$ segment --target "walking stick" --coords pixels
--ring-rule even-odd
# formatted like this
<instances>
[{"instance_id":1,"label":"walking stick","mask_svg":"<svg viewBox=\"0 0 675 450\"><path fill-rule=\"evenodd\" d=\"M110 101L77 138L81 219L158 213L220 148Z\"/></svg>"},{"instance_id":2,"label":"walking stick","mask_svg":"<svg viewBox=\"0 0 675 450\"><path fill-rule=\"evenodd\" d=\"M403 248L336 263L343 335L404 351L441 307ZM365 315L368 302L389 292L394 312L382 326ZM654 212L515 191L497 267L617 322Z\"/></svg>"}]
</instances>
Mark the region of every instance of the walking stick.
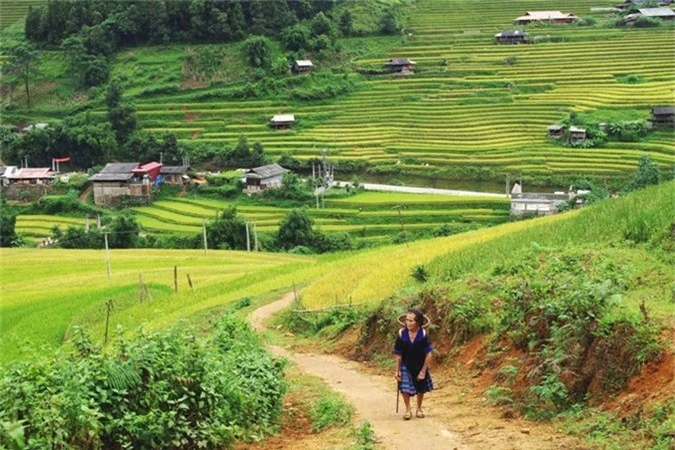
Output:
<instances>
[{"instance_id":1,"label":"walking stick","mask_svg":"<svg viewBox=\"0 0 675 450\"><path fill-rule=\"evenodd\" d=\"M399 410L400 389L400 382L397 381L397 385L396 389L397 393L396 408L396 414L398 414Z\"/></svg>"}]
</instances>

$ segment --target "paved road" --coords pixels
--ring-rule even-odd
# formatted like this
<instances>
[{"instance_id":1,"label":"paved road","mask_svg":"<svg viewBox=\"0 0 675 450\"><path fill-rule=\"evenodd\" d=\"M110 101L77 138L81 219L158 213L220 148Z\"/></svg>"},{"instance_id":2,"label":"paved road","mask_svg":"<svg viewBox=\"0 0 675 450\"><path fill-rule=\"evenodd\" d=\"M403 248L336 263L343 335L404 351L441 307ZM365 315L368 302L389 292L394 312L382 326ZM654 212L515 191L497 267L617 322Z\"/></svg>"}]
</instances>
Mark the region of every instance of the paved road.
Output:
<instances>
[{"instance_id":1,"label":"paved road","mask_svg":"<svg viewBox=\"0 0 675 450\"><path fill-rule=\"evenodd\" d=\"M497 198L508 198L505 194L470 191L429 188L378 184L362 183L363 188L368 191L379 191L394 192L413 193L424 194L443 195L466 196L479 196ZM334 185L341 187L352 183L336 181Z\"/></svg>"}]
</instances>

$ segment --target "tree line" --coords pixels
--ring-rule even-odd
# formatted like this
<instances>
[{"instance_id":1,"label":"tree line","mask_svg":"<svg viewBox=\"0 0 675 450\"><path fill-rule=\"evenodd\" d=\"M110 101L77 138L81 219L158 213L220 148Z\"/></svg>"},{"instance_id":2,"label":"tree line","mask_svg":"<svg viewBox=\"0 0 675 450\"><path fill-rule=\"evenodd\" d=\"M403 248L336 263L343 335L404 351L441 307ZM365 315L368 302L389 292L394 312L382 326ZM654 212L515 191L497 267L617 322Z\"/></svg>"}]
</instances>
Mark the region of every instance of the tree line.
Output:
<instances>
[{"instance_id":1,"label":"tree line","mask_svg":"<svg viewBox=\"0 0 675 450\"><path fill-rule=\"evenodd\" d=\"M101 51L109 51L114 47L124 47L142 44L160 44L174 41L187 42L221 42L242 40L248 34L278 36L283 28L311 18L320 12L328 13L340 0L201 0L184 1L166 0L49 0L44 7L29 9L26 21L25 34L27 39L36 43L54 46L60 45L64 39L78 35L99 45Z\"/></svg>"}]
</instances>

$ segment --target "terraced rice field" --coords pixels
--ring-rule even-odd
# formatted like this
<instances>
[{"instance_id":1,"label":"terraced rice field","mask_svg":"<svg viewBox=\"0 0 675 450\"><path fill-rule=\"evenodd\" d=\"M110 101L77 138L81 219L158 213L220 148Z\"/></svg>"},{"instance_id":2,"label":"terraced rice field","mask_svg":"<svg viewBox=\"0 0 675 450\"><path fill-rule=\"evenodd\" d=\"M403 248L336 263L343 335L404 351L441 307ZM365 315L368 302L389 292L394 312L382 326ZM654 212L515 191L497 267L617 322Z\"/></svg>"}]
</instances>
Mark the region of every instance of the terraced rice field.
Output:
<instances>
[{"instance_id":1,"label":"terraced rice field","mask_svg":"<svg viewBox=\"0 0 675 450\"><path fill-rule=\"evenodd\" d=\"M0 28L4 28L9 26L24 18L27 14L30 6L35 7L43 5L48 2L45 0L0 0Z\"/></svg>"},{"instance_id":2,"label":"terraced rice field","mask_svg":"<svg viewBox=\"0 0 675 450\"><path fill-rule=\"evenodd\" d=\"M376 240L401 231L401 221L406 230L429 231L448 223L456 232L474 226L502 223L508 219L510 205L508 199L477 197L460 197L413 194L398 194L370 192L356 195L346 199L326 200L324 209L307 209L317 229L326 232L346 232L356 237ZM219 200L175 198L177 199L156 201L152 206L132 208L144 231L156 233L200 233L205 220L211 220L232 204ZM258 232L276 232L279 222L290 210L268 206L244 206L238 205L237 213L255 225Z\"/></svg>"},{"instance_id":3,"label":"terraced rice field","mask_svg":"<svg viewBox=\"0 0 675 450\"><path fill-rule=\"evenodd\" d=\"M18 215L15 227L15 231L23 236L24 240L28 242L38 243L52 234L52 229L56 226L63 231L67 228L72 226L81 227L85 227L85 219L55 216L49 215Z\"/></svg>"},{"instance_id":4,"label":"terraced rice field","mask_svg":"<svg viewBox=\"0 0 675 450\"><path fill-rule=\"evenodd\" d=\"M353 68L378 67L391 57L409 57L418 63L415 75L405 77L352 75L359 85L353 93L326 104L290 104L275 100L189 102L178 96L137 101L138 113L144 127L160 133L169 129L188 145L201 142L233 144L242 132L251 140L260 140L271 154L291 153L300 158L318 157L318 149L329 148L331 157L387 165L423 172L439 168L488 167L514 174L571 175L594 174L613 176L633 172L639 157L647 153L666 168L675 163L675 147L672 132L657 133L648 143L609 143L598 149L570 149L553 145L546 140L546 127L561 120L571 111L586 111L598 108L636 108L648 119L651 106L674 103L675 73L672 62L675 39L672 24L650 29L615 28L608 25L614 13L589 11L591 7L612 7L616 0L577 0L559 1L545 0L476 2L472 0L419 0L407 11L409 36L393 51L353 61ZM541 25L524 27L531 37L551 36L565 41L512 46L495 45L493 35L503 29L515 28L512 19L532 10L559 10L598 19L597 26ZM272 113L294 113L298 122L295 130L273 131L266 124ZM621 84L617 78L633 73L645 81L638 84ZM506 65L504 60L514 56L516 64Z\"/></svg>"}]
</instances>

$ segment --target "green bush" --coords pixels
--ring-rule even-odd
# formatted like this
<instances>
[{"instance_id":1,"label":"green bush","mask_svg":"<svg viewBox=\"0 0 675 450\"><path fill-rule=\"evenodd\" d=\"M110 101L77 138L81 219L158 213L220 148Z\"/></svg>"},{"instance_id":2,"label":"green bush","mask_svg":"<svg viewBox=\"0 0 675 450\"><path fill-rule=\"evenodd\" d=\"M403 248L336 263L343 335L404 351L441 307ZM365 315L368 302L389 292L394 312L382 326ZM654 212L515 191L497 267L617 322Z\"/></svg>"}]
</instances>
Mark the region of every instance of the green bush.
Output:
<instances>
[{"instance_id":1,"label":"green bush","mask_svg":"<svg viewBox=\"0 0 675 450\"><path fill-rule=\"evenodd\" d=\"M96 214L101 212L100 208L83 203L75 196L71 195L49 195L42 197L33 204L29 209L29 213L36 214L47 214L51 215L75 213L86 214Z\"/></svg>"},{"instance_id":2,"label":"green bush","mask_svg":"<svg viewBox=\"0 0 675 450\"><path fill-rule=\"evenodd\" d=\"M245 322L226 316L217 325L213 337L204 340L196 331L180 326L166 333L141 334L132 340L125 339L121 329L112 347L105 351L82 330L74 329L72 333L73 349L70 353L32 363L20 363L0 369L0 423L15 434L0 433L0 446L7 448L22 439L26 449L58 448L67 449L92 448L230 448L236 439L258 436L275 428L282 409L282 400L285 390L281 363L265 353L257 337Z\"/></svg>"},{"instance_id":3,"label":"green bush","mask_svg":"<svg viewBox=\"0 0 675 450\"><path fill-rule=\"evenodd\" d=\"M641 16L637 18L634 24L635 27L640 28L646 28L657 27L661 25L661 21L659 18L653 17Z\"/></svg>"},{"instance_id":4,"label":"green bush","mask_svg":"<svg viewBox=\"0 0 675 450\"><path fill-rule=\"evenodd\" d=\"M577 26L582 26L582 27L595 25L597 22L596 18L592 16L584 16L586 17L581 17L576 23Z\"/></svg>"}]
</instances>

